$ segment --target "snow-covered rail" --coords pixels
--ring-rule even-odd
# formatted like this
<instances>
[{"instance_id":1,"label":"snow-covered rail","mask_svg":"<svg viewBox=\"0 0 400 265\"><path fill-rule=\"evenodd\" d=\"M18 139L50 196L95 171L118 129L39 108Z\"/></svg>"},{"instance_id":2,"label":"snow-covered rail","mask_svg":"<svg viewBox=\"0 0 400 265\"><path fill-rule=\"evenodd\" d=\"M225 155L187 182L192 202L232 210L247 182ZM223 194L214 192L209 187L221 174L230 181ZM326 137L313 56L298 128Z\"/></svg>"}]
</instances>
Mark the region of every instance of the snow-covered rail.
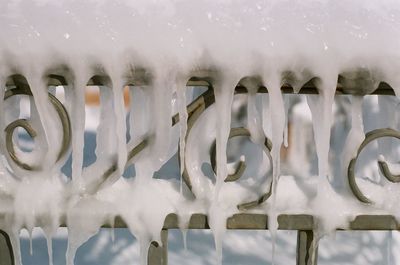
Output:
<instances>
[{"instance_id":1,"label":"snow-covered rail","mask_svg":"<svg viewBox=\"0 0 400 265\"><path fill-rule=\"evenodd\" d=\"M316 260L312 263L311 258L314 254L317 258L318 249L312 245L315 236L314 231L318 224L318 221L310 215L304 215L300 214L296 215L278 215L278 230L298 230L297 241L297 265L317 264ZM394 216L386 215L359 215L346 227L338 228L338 230L376 231L385 230L400 230L400 225ZM148 265L163 265L168 264L168 230L173 229L180 229L179 218L176 214L169 214L165 219L162 231L160 232L162 245L154 241L149 248ZM236 214L228 218L226 223L227 229L268 230L268 216L261 214L249 214L243 213L241 214ZM15 264L11 241L7 234L1 231L0 238L0 254L2 265L10 265ZM210 229L206 215L202 214L193 214L191 217L187 227L189 229ZM121 217L117 217L113 226L114 229L125 228L128 226ZM112 228L108 225L104 225L103 228Z\"/></svg>"},{"instance_id":2,"label":"snow-covered rail","mask_svg":"<svg viewBox=\"0 0 400 265\"><path fill-rule=\"evenodd\" d=\"M339 229L397 229L400 218L399 196L400 116L400 2L396 0L309 1L185 0L123 0L117 1L20 0L0 2L0 200L0 229L7 234L1 238L0 265L20 262L19 231L41 226L47 240L51 264L52 237L60 226L68 226L67 265L73 265L76 249L105 225L127 227L140 244L141 265L145 265L151 242L165 243L167 229L210 228L214 237L218 263L222 263L222 240L226 229L269 229L274 243L277 229L298 229L298 264L311 264L318 256L315 250L320 238ZM86 127L90 128L95 143L90 160L84 158ZM166 262L166 249L151 247L149 263ZM86 102L87 92L92 88L97 91L95 108ZM95 119L85 119L89 112Z\"/></svg>"},{"instance_id":3,"label":"snow-covered rail","mask_svg":"<svg viewBox=\"0 0 400 265\"><path fill-rule=\"evenodd\" d=\"M154 183L140 179L142 174L151 174L145 170L152 165L142 157L157 157L157 145L168 139L153 135L143 131L141 136L126 144L126 162L122 163L124 168L139 161L145 165L140 168L137 182L127 183L118 181L123 171L120 167L121 150L112 154L98 153L97 162L87 169L79 179L66 180L60 183L49 179L58 174L77 142L74 138L78 132L79 119L68 100L72 100L74 95L67 95L72 86L70 75L57 72L45 74L42 85L50 91L42 100L33 99L44 95L30 88L32 84L21 74L12 74L5 81L4 104L18 96L28 96L32 103L48 104L54 109L49 117L57 121L55 125L59 141L51 152L53 156L38 161L30 158L34 163L27 162L23 151L17 150L13 135L20 126L35 140L49 130L37 127L41 123L44 128L47 119L39 116L34 117L37 106L31 109L32 118L18 119L6 124L7 117L2 117L4 132L2 143L3 153L8 162L4 168L8 184L12 191L2 190L4 199L15 208L2 207L1 227L5 232L0 239L0 265L19 263L18 244L18 231L23 227L31 229L35 226L42 226L50 235L58 226L67 226L71 233L68 262L72 265L75 249L84 242L74 240L73 236L75 231L92 231L102 226L129 227L142 240L150 242L154 240L164 245L150 244L148 264L167 264L167 243L168 229L207 229L211 227L218 238L218 229L271 229L298 230L297 264L315 264L317 257L317 231L326 217L318 210L299 207L297 213L286 214L296 208L274 211L274 205L280 199L271 195L278 193L274 181L261 182L242 190L235 186L225 191L224 200L239 195L229 206L213 205L213 201L218 201L218 190L209 189L209 185L218 186L218 179L214 184L196 172L200 159L196 156L203 151L193 148L194 142L201 141L199 131L204 124L202 120L212 118L207 111L216 106L220 86L212 71L204 71L187 79L186 87L201 87L205 90L191 101L177 88L178 105L184 101L189 103L178 108L178 113L171 116L168 128L180 124L180 137L186 141L180 141L178 153L180 157L182 178L181 190L177 192L171 183ZM358 150L347 166L348 186L359 203L344 214L349 221L343 225L334 224L334 229L355 230L398 230L400 226L392 210L376 205L358 186L355 175L357 159L363 149L371 142L384 137L400 138L400 133L394 129L380 128L369 132L359 143ZM381 82L373 91L357 87L361 83L339 76L335 95L351 95L357 98L371 94L394 96L394 92L388 84ZM270 160L271 165L275 165L272 156L273 141L263 136L257 140L257 127L250 124L246 127L241 126L232 128L226 138L247 137L260 146ZM259 96L270 92L257 77L244 77L236 86L234 95L247 95L247 113L251 117L252 96ZM222 146L215 141L215 132L206 131L207 140L202 142L211 166L216 176L221 160L218 156L218 150ZM321 92L315 84L320 81L316 78L311 78L297 90L290 86L292 76L289 72L282 81L281 93L317 94ZM127 79L121 86L128 86L133 90L132 97L136 97L135 87L143 88L153 86L151 76L141 69L136 72L140 78ZM40 198L38 203L26 204L18 200L35 198L27 191L56 183L54 194L43 188L44 196ZM246 161L241 159L223 181L229 183L239 180L246 170ZM87 82L88 86L114 87L110 77L98 74L94 76ZM383 176L390 182L399 182L399 177L392 173L387 163L382 159L377 162ZM142 199L139 204L144 203L144 209L129 204L117 210L112 208L123 199ZM159 221L149 229L137 217L157 214ZM63 86L67 97L64 106L50 87ZM158 194L142 197L150 189L160 189L167 194L164 198ZM28 215L15 207L32 207L33 215ZM170 202L159 206L155 206L167 197ZM112 108L116 114L118 100L114 101ZM365 77L365 73L358 73L357 79ZM49 203L44 200L55 200L56 204ZM214 212L222 210L226 212L220 215ZM267 200L271 208L264 208ZM54 147L47 146L45 153ZM115 95L107 100L116 100ZM144 185L144 190L135 185ZM108 141L107 136L99 140ZM134 114L131 107L131 120ZM220 189L227 187L220 184ZM80 159L76 154L73 158ZM45 140L39 139L39 144ZM210 201L204 203L207 197ZM182 126L182 119L186 125ZM101 122L107 123L109 119Z\"/></svg>"}]
</instances>

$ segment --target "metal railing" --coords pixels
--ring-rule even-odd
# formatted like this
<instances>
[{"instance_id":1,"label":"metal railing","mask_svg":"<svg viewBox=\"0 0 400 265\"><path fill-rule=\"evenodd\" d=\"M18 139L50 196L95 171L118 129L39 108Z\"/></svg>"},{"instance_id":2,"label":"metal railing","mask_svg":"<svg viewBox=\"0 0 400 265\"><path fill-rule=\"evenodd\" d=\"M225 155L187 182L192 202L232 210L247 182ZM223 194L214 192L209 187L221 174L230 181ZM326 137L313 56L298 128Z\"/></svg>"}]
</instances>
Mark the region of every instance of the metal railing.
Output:
<instances>
[{"instance_id":1,"label":"metal railing","mask_svg":"<svg viewBox=\"0 0 400 265\"><path fill-rule=\"evenodd\" d=\"M318 221L311 215L298 214L300 215L278 215L278 229L285 230L297 230L297 265L308 265L317 263L318 255L318 246L314 240L314 233ZM256 200L242 203L237 207L241 213L235 215L227 219L226 228L231 229L268 230L268 216L264 214L257 214L245 213L248 209L256 207L268 199L271 194L271 186ZM187 86L196 86L207 87L207 90L187 106L188 118L188 135L193 126L204 111L215 103L215 99L213 87L213 77L195 76L189 79ZM367 204L372 202L360 191L355 180L355 164L359 154L368 143L383 137L392 137L400 139L400 133L391 129L382 128L369 132L360 147L356 157L352 159L348 167L348 183L355 197L360 201ZM400 227L395 218L389 215L359 215L347 227L337 228L345 230L398 230ZM162 244L153 243L149 250L148 265L168 264L168 253L167 249L168 229L179 229L177 214L171 213L166 218L161 232ZM20 119L7 125L5 129L6 149L15 166L28 170L37 171L41 169L20 161L14 149L12 136L15 129L22 126L33 139L37 134L26 120ZM71 143L71 126L68 113L58 99L49 93L49 99L56 111L63 127L63 137L58 159L65 156L69 152ZM16 74L9 77L6 84L7 88L4 98L6 100L17 95L23 95L32 96L27 80L22 75ZM12 265L14 261L10 240L6 233L0 232L0 265ZM98 177L91 179L91 183L86 185L94 188L84 192L92 194L99 190L103 183L117 173L117 165L113 164ZM193 214L188 225L188 229L209 229L207 216L203 214ZM339 77L336 95L358 94L362 90L355 87L346 87L343 77ZM48 86L68 85L67 78L57 73L47 75ZM392 182L400 182L400 176L393 175L384 161L378 161L382 175ZM132 162L133 158L147 147L147 140L144 140L128 151L128 165ZM151 81L151 77L143 71L140 78L128 80L125 85L131 86L147 84ZM392 88L387 83L381 83L375 91L370 91L371 94L394 96ZM89 80L88 85L108 85L108 76L95 75ZM299 93L304 94L319 94L312 80L303 85ZM225 181L235 181L240 178L246 166L245 162L240 162L235 173L229 176ZM250 133L246 128L231 128L230 138L241 136L249 137ZM184 170L183 180L191 191L192 185L191 176ZM239 83L235 90L235 94L243 94L248 92L245 86ZM115 228L126 228L126 224L122 218L116 217ZM293 93L293 88L288 85L283 85L281 89L282 93ZM210 152L211 161L215 170L215 146ZM179 115L177 114L172 117L171 123L172 127L179 122ZM266 150L270 151L272 147L271 141L266 138L265 143ZM260 86L258 93L268 93L268 88Z\"/></svg>"}]
</instances>

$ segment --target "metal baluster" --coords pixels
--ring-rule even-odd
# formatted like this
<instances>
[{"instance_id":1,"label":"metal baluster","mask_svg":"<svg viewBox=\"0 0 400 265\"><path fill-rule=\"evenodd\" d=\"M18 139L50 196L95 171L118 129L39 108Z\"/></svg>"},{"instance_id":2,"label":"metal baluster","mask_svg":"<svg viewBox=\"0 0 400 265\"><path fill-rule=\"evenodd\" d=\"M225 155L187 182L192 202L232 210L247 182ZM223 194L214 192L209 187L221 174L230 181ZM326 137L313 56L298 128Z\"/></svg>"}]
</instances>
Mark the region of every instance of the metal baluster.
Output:
<instances>
[{"instance_id":1,"label":"metal baluster","mask_svg":"<svg viewBox=\"0 0 400 265\"><path fill-rule=\"evenodd\" d=\"M12 247L11 242L9 237L5 232L0 230L0 265L14 265L14 259Z\"/></svg>"},{"instance_id":2,"label":"metal baluster","mask_svg":"<svg viewBox=\"0 0 400 265\"><path fill-rule=\"evenodd\" d=\"M296 261L296 265L317 265L318 257L318 246L316 242L314 242L314 232L310 230L299 230L297 234L297 246Z\"/></svg>"},{"instance_id":3,"label":"metal baluster","mask_svg":"<svg viewBox=\"0 0 400 265\"><path fill-rule=\"evenodd\" d=\"M163 229L161 232L161 240L162 246L155 242L152 242L149 248L148 257L148 265L167 265L168 263L168 230Z\"/></svg>"}]
</instances>

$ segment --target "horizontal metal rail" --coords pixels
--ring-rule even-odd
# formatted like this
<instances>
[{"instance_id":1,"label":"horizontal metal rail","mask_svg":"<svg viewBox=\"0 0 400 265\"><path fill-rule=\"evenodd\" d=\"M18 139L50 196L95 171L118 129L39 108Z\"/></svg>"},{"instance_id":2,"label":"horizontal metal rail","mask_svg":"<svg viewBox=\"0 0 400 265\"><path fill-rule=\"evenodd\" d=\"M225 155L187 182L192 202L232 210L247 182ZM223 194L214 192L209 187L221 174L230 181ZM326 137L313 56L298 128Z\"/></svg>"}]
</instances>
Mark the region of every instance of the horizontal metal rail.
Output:
<instances>
[{"instance_id":1,"label":"horizontal metal rail","mask_svg":"<svg viewBox=\"0 0 400 265\"><path fill-rule=\"evenodd\" d=\"M339 230L400 230L400 225L392 215L357 215L354 220L349 223L348 227L343 227L337 229ZM268 215L264 214L238 213L228 218L226 222L227 229L244 230L268 230ZM318 222L318 218L305 214L282 214L278 216L278 230L314 230ZM187 229L210 229L209 225L207 215L203 214L192 214ZM163 229L179 229L179 219L176 214L172 213L165 218ZM117 215L114 226L116 228L126 228L127 226L123 219ZM105 228L110 228L110 225L104 225Z\"/></svg>"},{"instance_id":2,"label":"horizontal metal rail","mask_svg":"<svg viewBox=\"0 0 400 265\"><path fill-rule=\"evenodd\" d=\"M317 227L318 219L311 215L303 214L282 214L278 216L278 230L294 230L298 231L297 249L297 265L316 264L318 260L311 260L313 256L317 259L317 254L312 252L316 252L318 245L314 240L314 231ZM338 228L337 230L348 231L369 231L374 230L378 231L389 230L400 230L400 225L392 215L358 215L345 227ZM167 247L168 239L168 230L173 229L179 229L179 218L176 214L172 213L165 218L163 229L161 232L162 246L153 241L149 250L149 256L148 265L168 265L168 259ZM268 215L264 214L238 213L228 218L226 222L227 229L236 230L268 230ZM0 232L0 265L13 265L13 254L9 238L5 232ZM191 217L187 227L189 229L209 229L208 217L204 214L193 214ZM118 215L112 228L127 228L127 223ZM103 228L111 228L111 225L104 225Z\"/></svg>"},{"instance_id":3,"label":"horizontal metal rail","mask_svg":"<svg viewBox=\"0 0 400 265\"><path fill-rule=\"evenodd\" d=\"M314 232L317 227L318 219L311 215L299 214L292 215L286 214L282 214L278 216L278 230L297 230L296 265L316 265L318 258L318 241L316 241L316 236ZM354 220L349 223L348 227L337 228L340 230L347 231L354 230L364 231L379 230L400 230L400 226L393 215L357 215ZM264 214L254 214L240 213L232 216L227 219L226 225L227 229L238 230L268 230L268 215ZM149 259L149 265L167 265L167 239L164 238L168 235L168 229L179 229L179 220L177 214L169 214L165 220L162 234L163 240L163 246L157 246L159 253L166 253L158 260L152 260L152 264ZM206 215L202 214L193 214L188 225L188 229L209 229L208 219ZM120 217L116 217L115 227L126 227L126 225ZM156 244L151 247L154 248Z\"/></svg>"},{"instance_id":4,"label":"horizontal metal rail","mask_svg":"<svg viewBox=\"0 0 400 265\"><path fill-rule=\"evenodd\" d=\"M336 89L336 95L366 95L362 87L353 87L350 89L346 89L340 82L340 78L339 78ZM380 82L377 88L368 94L373 95L395 95L393 88L387 82ZM11 87L19 86L20 87L25 85L29 87L27 80L21 75L13 75L7 79L6 86ZM60 75L49 74L47 80L48 86L64 86L68 85L67 79ZM187 86L208 87L212 85L210 81L206 78L198 77L194 76L187 81ZM319 94L318 89L315 85L312 78L311 80L305 83L297 94ZM107 77L95 75L87 83L88 86L101 86L106 85L109 81ZM145 86L151 84L150 78L145 79L141 78L134 80L126 81L124 85L131 86ZM282 93L289 94L295 93L292 86L284 83L281 88ZM236 89L239 93L247 93L247 88L239 82ZM260 84L258 93L268 93L268 89L264 86Z\"/></svg>"},{"instance_id":5,"label":"horizontal metal rail","mask_svg":"<svg viewBox=\"0 0 400 265\"><path fill-rule=\"evenodd\" d=\"M316 265L318 258L318 243L315 239L315 234L314 232L318 225L318 219L311 215L303 214L280 214L277 219L279 230L297 230L296 265ZM345 227L338 228L337 230L347 231L396 230L400 230L400 225L393 215L358 215ZM264 214L238 213L228 218L226 222L227 229L238 230L268 230L268 215ZM167 242L168 230L173 229L179 229L179 217L175 214L169 214L165 219L162 234L163 247L154 243L149 251L149 258L151 252L157 248L158 260L149 260L149 265L167 265ZM192 214L187 229L209 229L208 217L204 214ZM116 217L114 227L119 228L125 228L126 224L121 217ZM164 253L163 256L160 257L160 253Z\"/></svg>"},{"instance_id":6,"label":"horizontal metal rail","mask_svg":"<svg viewBox=\"0 0 400 265\"><path fill-rule=\"evenodd\" d=\"M278 218L278 230L298 230L296 265L316 265L318 246L314 232L318 226L319 219L309 214L280 214ZM209 89L187 106L188 116L188 134L199 116L210 106L216 102L213 90L213 81L209 78L193 77L187 82L187 86L209 87ZM393 215L357 215L347 226L338 228L338 230L400 230L400 226ZM168 261L167 253L168 229L179 229L179 217L172 212L165 219L161 233L162 245L154 243L150 246L148 265L167 265ZM242 212L229 217L226 222L227 229L248 230L268 230L268 215ZM26 79L20 75L12 75L7 81L8 89L5 96L5 100L14 95L26 95L31 96L29 85ZM67 152L70 145L71 131L68 113L55 97L50 96L63 124L64 144L60 151L60 156ZM10 239L6 233L0 231L0 265L9 265L14 263ZM15 163L25 169L30 170L29 165L22 164L14 154L11 138L14 129L18 127L29 128L26 122L19 121L10 125L6 131L8 138L8 152ZM359 149L359 153L365 144L380 137L394 137L400 139L400 133L389 129L382 128L366 134L366 139ZM115 163L105 170L99 179L94 179L90 186L92 190L86 190L87 193L94 193L99 190L104 182L116 173L117 167ZM207 215L198 213L192 215L188 224L188 229L210 229ZM358 157L354 157L348 171L349 184L354 194L361 202L369 203L356 185L353 167ZM335 95L365 95L366 91L356 87L346 88L342 85L339 77ZM245 210L253 208L267 200L270 194L269 189L257 200L238 205L238 210ZM386 82L381 82L375 91L368 91L368 94L385 95L394 95L394 91ZM128 151L128 161L132 162L133 158L147 146L149 139L145 139ZM47 80L49 86L67 85L67 81L62 75L49 74ZM297 93L302 94L319 94L318 88L314 85L314 81L310 79ZM87 85L111 85L109 77L96 75L89 80ZM389 181L398 182L399 177L391 174L384 162L380 161L379 165L385 176ZM127 81L125 85L132 85L142 86L151 84L151 77L147 77L136 80ZM249 132L244 128L231 128L230 137L241 136L249 137ZM113 228L126 228L127 224L121 217L117 215ZM248 93L248 89L240 82L235 89L235 94L243 94ZM294 89L289 85L284 84L281 88L282 93L289 94L295 93ZM191 189L192 185L184 165L184 172L183 177L186 185ZM233 176L224 181L233 181L239 178L242 172L240 167ZM179 123L179 114L172 116L172 125ZM260 84L258 93L268 93L268 89ZM265 138L265 145L268 151L272 149L269 139ZM66 218L64 217L62 226L66 226ZM211 152L211 157L215 156L215 152ZM34 137L34 131L32 131L32 137ZM110 227L109 224L102 227Z\"/></svg>"}]
</instances>

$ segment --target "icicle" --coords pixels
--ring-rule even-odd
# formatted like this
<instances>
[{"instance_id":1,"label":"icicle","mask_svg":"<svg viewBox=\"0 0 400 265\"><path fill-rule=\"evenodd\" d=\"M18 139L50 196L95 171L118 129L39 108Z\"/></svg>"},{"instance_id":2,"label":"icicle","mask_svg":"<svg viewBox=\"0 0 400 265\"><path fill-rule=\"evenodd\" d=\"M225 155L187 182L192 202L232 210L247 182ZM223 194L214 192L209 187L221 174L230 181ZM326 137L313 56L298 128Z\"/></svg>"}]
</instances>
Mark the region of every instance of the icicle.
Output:
<instances>
[{"instance_id":1,"label":"icicle","mask_svg":"<svg viewBox=\"0 0 400 265\"><path fill-rule=\"evenodd\" d=\"M165 161L166 161L168 154L171 136L171 132L172 126L171 121L172 103L171 105L172 97L172 93L176 79L175 74L167 70L158 69L156 72L156 77L151 88L151 98L152 116L154 127L153 125L154 142L152 146L153 152L151 156L153 157L152 162L152 166L154 170L158 170Z\"/></svg>"},{"instance_id":2,"label":"icicle","mask_svg":"<svg viewBox=\"0 0 400 265\"><path fill-rule=\"evenodd\" d=\"M19 231L23 227L25 227L29 234L30 252L33 256L32 235L35 227L41 226L47 238L47 242L51 244L51 238L59 226L62 205L61 201L63 196L63 184L57 178L47 179L33 177L30 179L24 179L20 182L14 195L15 195L13 203L14 210L13 223L13 231ZM52 261L50 256L48 260ZM42 173L46 174L47 172Z\"/></svg>"},{"instance_id":3,"label":"icicle","mask_svg":"<svg viewBox=\"0 0 400 265\"><path fill-rule=\"evenodd\" d=\"M79 75L80 70L76 72L77 77L73 80L73 84L70 87L72 91L66 94L70 94L71 106L72 147L72 179L75 189L81 190L83 185L82 180L83 155L84 141L85 119L85 89L88 77L87 79L83 76Z\"/></svg>"},{"instance_id":4,"label":"icicle","mask_svg":"<svg viewBox=\"0 0 400 265\"><path fill-rule=\"evenodd\" d=\"M267 93L263 93L262 95L261 93L262 105L262 125L264 132L265 135L270 138L272 134L272 125L270 121L269 120L271 115L270 114L270 95Z\"/></svg>"},{"instance_id":5,"label":"icicle","mask_svg":"<svg viewBox=\"0 0 400 265\"><path fill-rule=\"evenodd\" d=\"M29 252L30 256L33 256L33 241L32 237L33 229L28 229L27 232L28 230L29 238Z\"/></svg>"},{"instance_id":6,"label":"icicle","mask_svg":"<svg viewBox=\"0 0 400 265\"><path fill-rule=\"evenodd\" d=\"M287 95L285 98L284 96L284 100L285 116L285 127L283 137L284 140L283 141L285 147L287 148L289 146L288 139L288 134L289 116L290 99Z\"/></svg>"},{"instance_id":7,"label":"icicle","mask_svg":"<svg viewBox=\"0 0 400 265\"><path fill-rule=\"evenodd\" d=\"M72 115L73 109L72 104L73 106L74 93L73 78L70 82L70 80L66 81L69 83L67 85L63 86L64 90L64 102L63 104L69 115Z\"/></svg>"},{"instance_id":8,"label":"icicle","mask_svg":"<svg viewBox=\"0 0 400 265\"><path fill-rule=\"evenodd\" d=\"M272 264L274 264L276 237L278 226L276 207L276 195L277 185L280 174L280 152L283 141L283 137L285 125L285 109L281 89L280 79L278 75L275 75L270 77L266 77L265 80L269 95L269 107L273 110L269 112L270 116L269 118L272 128L271 137L272 143L271 158L272 156L273 170L272 183L271 206L268 213L268 228L271 234L272 246L272 258L273 256ZM267 105L268 103L265 102L262 104ZM266 121L264 116L264 124Z\"/></svg>"},{"instance_id":9,"label":"icicle","mask_svg":"<svg viewBox=\"0 0 400 265\"><path fill-rule=\"evenodd\" d=\"M60 224L59 223L59 216L56 215L51 218L51 223L44 226L42 229L45 235L46 239L48 254L49 261L49 265L53 265L53 240L52 238L54 234L56 234L58 228Z\"/></svg>"},{"instance_id":10,"label":"icicle","mask_svg":"<svg viewBox=\"0 0 400 265\"><path fill-rule=\"evenodd\" d=\"M398 112L396 109L399 103L399 99L396 97L378 96L378 104L379 108L377 120L378 120L378 128L388 128L397 129L397 124L399 121L397 118ZM378 154L385 154L388 156L389 160L393 154L394 149L397 145L393 139L388 138L378 139L377 144L378 142Z\"/></svg>"},{"instance_id":11,"label":"icicle","mask_svg":"<svg viewBox=\"0 0 400 265\"><path fill-rule=\"evenodd\" d=\"M57 119L53 119L58 115L55 110L50 104L50 102L48 98L47 85L43 79L39 74L35 73L27 76L28 82L30 84L31 90L33 97L34 102L40 117L41 125L43 127L46 138L46 143L43 143L46 148L46 153L44 161L42 161L41 165L45 170L54 165L56 161L61 142L60 140L62 136L61 134L62 128L60 121Z\"/></svg>"},{"instance_id":12,"label":"icicle","mask_svg":"<svg viewBox=\"0 0 400 265\"><path fill-rule=\"evenodd\" d=\"M334 97L337 83L337 75L331 75L330 77L323 79L319 82L316 83L320 95L307 95L307 101L311 111L312 115L314 134L315 141L318 159L318 166L319 176L326 178L329 174L329 150L330 142L331 126L333 119L333 114L332 110Z\"/></svg>"},{"instance_id":13,"label":"icicle","mask_svg":"<svg viewBox=\"0 0 400 265\"><path fill-rule=\"evenodd\" d=\"M116 150L116 144L115 137L112 132L112 128L114 128L115 124L115 114L112 110L112 102L110 99L112 96L110 88L103 86L99 87L100 91L100 122L97 130L96 141L97 146L96 147L95 153L98 160L109 159L111 155L115 154Z\"/></svg>"},{"instance_id":14,"label":"icicle","mask_svg":"<svg viewBox=\"0 0 400 265\"><path fill-rule=\"evenodd\" d=\"M116 121L115 120L116 126L117 143L118 163L118 170L121 175L124 171L127 160L126 136L126 126L125 117L124 98L123 94L124 82L119 78L113 78L112 82L113 84L113 108Z\"/></svg>"},{"instance_id":15,"label":"icicle","mask_svg":"<svg viewBox=\"0 0 400 265\"><path fill-rule=\"evenodd\" d=\"M98 228L92 231L88 231L87 229L74 229L68 228L68 244L66 256L66 264L69 265L74 265L74 261L76 253L76 252L81 245L89 239L89 238L97 233L101 225L99 225Z\"/></svg>"},{"instance_id":16,"label":"icicle","mask_svg":"<svg viewBox=\"0 0 400 265\"><path fill-rule=\"evenodd\" d=\"M148 255L149 249L151 242L151 240L146 236L139 236L141 237L137 238L139 242L140 248L140 265L147 265L148 263Z\"/></svg>"},{"instance_id":17,"label":"icicle","mask_svg":"<svg viewBox=\"0 0 400 265\"><path fill-rule=\"evenodd\" d=\"M221 265L222 263L222 254L223 238L226 232L226 221L227 217L226 214L224 214L223 210L218 202L213 202L209 210L208 218L210 228L211 228L213 234L215 246L216 254L216 265Z\"/></svg>"},{"instance_id":18,"label":"icicle","mask_svg":"<svg viewBox=\"0 0 400 265\"><path fill-rule=\"evenodd\" d=\"M250 132L251 138L252 141L260 145L264 145L264 141L265 137L264 132L262 126L262 121L259 113L257 109L256 96L257 96L258 86L257 84L249 83L250 84L246 84L246 86L248 90L247 113L247 127Z\"/></svg>"},{"instance_id":19,"label":"icicle","mask_svg":"<svg viewBox=\"0 0 400 265\"><path fill-rule=\"evenodd\" d=\"M187 122L188 116L186 102L186 85L184 79L182 80L178 80L177 83L176 87L178 104L179 114L179 120L180 132L179 145L180 167L180 191L182 195L183 182L183 178L182 176L184 171L185 165L185 146L186 140Z\"/></svg>"},{"instance_id":20,"label":"icicle","mask_svg":"<svg viewBox=\"0 0 400 265\"><path fill-rule=\"evenodd\" d=\"M110 227L111 225L110 230L110 234L111 240L114 244L115 238L115 218L113 215L112 217L109 221Z\"/></svg>"},{"instance_id":21,"label":"icicle","mask_svg":"<svg viewBox=\"0 0 400 265\"><path fill-rule=\"evenodd\" d=\"M52 241L52 237L47 235L46 236L46 240L48 252L49 264L49 265L53 265L53 249L52 251L53 246Z\"/></svg>"},{"instance_id":22,"label":"icicle","mask_svg":"<svg viewBox=\"0 0 400 265\"><path fill-rule=\"evenodd\" d=\"M273 163L273 195L276 191L276 187L277 183L280 173L280 150L282 145L283 139L283 135L285 124L285 110L284 106L283 99L280 88L280 80L276 77L272 77L274 78L269 79L267 83L268 92L270 97L269 104L270 104L270 108L274 110L269 112L270 116L270 120L272 128L271 141L272 139L272 148L271 152Z\"/></svg>"},{"instance_id":23,"label":"icicle","mask_svg":"<svg viewBox=\"0 0 400 265\"><path fill-rule=\"evenodd\" d=\"M74 265L74 263L76 252L80 245L84 243L92 234L88 235L86 235L86 231L75 231L69 228L68 229L68 243L66 255L66 265ZM75 237L77 238L78 237L78 233L82 233L85 232L85 238L81 240L76 240ZM94 232L93 235L95 234Z\"/></svg>"},{"instance_id":24,"label":"icicle","mask_svg":"<svg viewBox=\"0 0 400 265\"><path fill-rule=\"evenodd\" d=\"M129 94L130 92L130 98L131 102L130 107L129 120L130 130L129 130L131 138L130 141L136 144L140 141L143 136L148 132L149 128L149 123L150 119L149 116L150 112L149 107L149 89L146 89L146 87L138 86L130 87Z\"/></svg>"},{"instance_id":25,"label":"icicle","mask_svg":"<svg viewBox=\"0 0 400 265\"><path fill-rule=\"evenodd\" d=\"M74 265L74 261L76 252L78 248L90 238L94 235L97 234L103 224L107 223L110 219L112 215L110 206L105 204L101 203L93 198L88 197L80 200L78 204L71 208L67 214L68 232L68 242L66 256L66 265Z\"/></svg>"},{"instance_id":26,"label":"icicle","mask_svg":"<svg viewBox=\"0 0 400 265\"><path fill-rule=\"evenodd\" d=\"M182 236L184 250L187 251L187 236L188 228L190 220L191 215L189 214L183 214L185 215L180 214L179 217L179 228L181 232Z\"/></svg>"},{"instance_id":27,"label":"icicle","mask_svg":"<svg viewBox=\"0 0 400 265\"><path fill-rule=\"evenodd\" d=\"M216 127L216 156L217 168L216 181L214 193L208 213L210 227L213 233L217 255L216 264L222 264L222 240L226 230L226 220L227 216L223 214L223 209L220 201L219 200L219 193L226 178L228 173L227 162L227 144L231 127L231 110L235 88L239 81L239 79L232 76L225 76L221 79L217 80L214 87L217 122Z\"/></svg>"},{"instance_id":28,"label":"icicle","mask_svg":"<svg viewBox=\"0 0 400 265\"><path fill-rule=\"evenodd\" d=\"M364 134L364 129L362 115L362 110L363 96L351 96L351 129L346 139L346 142L344 146L343 153L342 167L341 171L345 176L347 173L347 167L351 159L355 157L358 149L365 137Z\"/></svg>"},{"instance_id":29,"label":"icicle","mask_svg":"<svg viewBox=\"0 0 400 265\"><path fill-rule=\"evenodd\" d=\"M219 193L223 183L227 176L227 156L226 154L228 138L230 133L231 119L231 109L235 88L238 82L237 78L226 78L216 83L214 89L215 89L216 115L218 116L217 121L216 148L216 152L217 172L215 190L214 197L214 201L217 202Z\"/></svg>"},{"instance_id":30,"label":"icicle","mask_svg":"<svg viewBox=\"0 0 400 265\"><path fill-rule=\"evenodd\" d=\"M188 229L180 229L182 235L183 245L185 252L188 250L187 245L187 235Z\"/></svg>"},{"instance_id":31,"label":"icicle","mask_svg":"<svg viewBox=\"0 0 400 265\"><path fill-rule=\"evenodd\" d=\"M159 180L148 179L143 177L144 178L136 178L132 180L127 180L125 184L120 188L124 189L119 193L119 198L127 202L132 201L141 201L141 203L134 206L130 203L121 203L118 208L118 212L125 221L130 232L135 236L139 243L140 249L140 265L147 265L147 261L150 242L155 241L162 245L161 235L160 231L162 230L164 223L166 217L172 210L168 197L163 197L169 193L170 186L158 186ZM175 193L180 199L179 193L175 191ZM149 190L155 191L149 194Z\"/></svg>"},{"instance_id":32,"label":"icicle","mask_svg":"<svg viewBox=\"0 0 400 265\"><path fill-rule=\"evenodd\" d=\"M307 142L310 136L311 116L309 109L305 101L305 97L301 96L299 102L293 106L292 113L292 118L290 122L292 134L288 136L295 140L291 142L291 145L288 152L287 160L290 169L293 175L307 178L310 174L309 152Z\"/></svg>"}]
</instances>

